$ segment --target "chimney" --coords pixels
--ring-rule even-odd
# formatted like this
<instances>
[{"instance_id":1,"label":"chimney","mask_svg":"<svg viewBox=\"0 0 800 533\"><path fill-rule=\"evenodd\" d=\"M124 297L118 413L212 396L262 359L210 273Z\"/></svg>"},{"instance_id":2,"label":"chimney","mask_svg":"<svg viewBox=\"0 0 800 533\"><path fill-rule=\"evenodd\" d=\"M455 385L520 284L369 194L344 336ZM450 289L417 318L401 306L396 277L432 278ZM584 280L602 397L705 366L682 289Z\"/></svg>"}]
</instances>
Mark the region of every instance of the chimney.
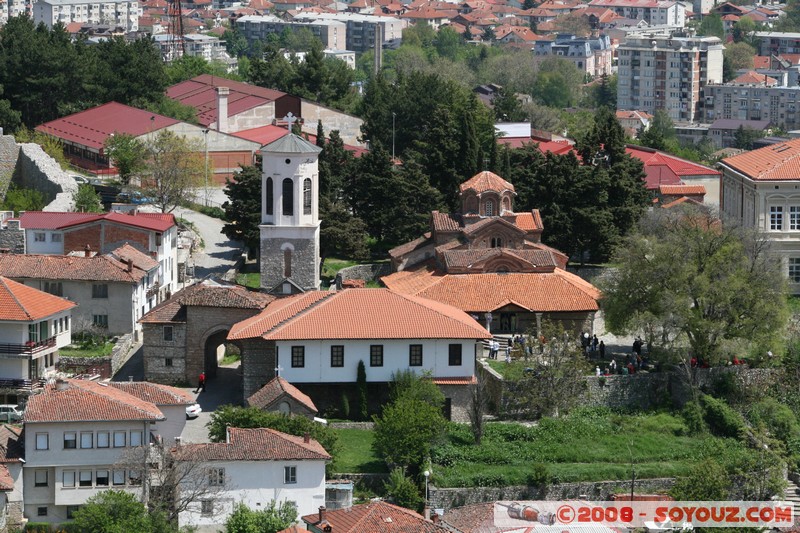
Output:
<instances>
[{"instance_id":1,"label":"chimney","mask_svg":"<svg viewBox=\"0 0 800 533\"><path fill-rule=\"evenodd\" d=\"M320 506L319 509L319 520L317 521L321 522L325 521L326 517L326 507L324 506Z\"/></svg>"},{"instance_id":2,"label":"chimney","mask_svg":"<svg viewBox=\"0 0 800 533\"><path fill-rule=\"evenodd\" d=\"M307 432L305 432L303 436L303 440L306 444L310 443L310 434Z\"/></svg>"},{"instance_id":3,"label":"chimney","mask_svg":"<svg viewBox=\"0 0 800 533\"><path fill-rule=\"evenodd\" d=\"M230 424L226 424L226 444L230 444Z\"/></svg>"},{"instance_id":4,"label":"chimney","mask_svg":"<svg viewBox=\"0 0 800 533\"><path fill-rule=\"evenodd\" d=\"M69 387L69 382L63 379L57 379L55 383L55 386L56 390L60 391L67 390Z\"/></svg>"},{"instance_id":5,"label":"chimney","mask_svg":"<svg viewBox=\"0 0 800 533\"><path fill-rule=\"evenodd\" d=\"M174 440L175 440L175 446L177 447L181 446L182 441L182 437L178 436L176 436Z\"/></svg>"},{"instance_id":6,"label":"chimney","mask_svg":"<svg viewBox=\"0 0 800 533\"><path fill-rule=\"evenodd\" d=\"M431 520L434 524L438 524L440 520L440 517L438 513L436 512L434 512L431 516Z\"/></svg>"},{"instance_id":7,"label":"chimney","mask_svg":"<svg viewBox=\"0 0 800 533\"><path fill-rule=\"evenodd\" d=\"M88 244L86 244L84 249L85 257L91 257L91 246Z\"/></svg>"},{"instance_id":8,"label":"chimney","mask_svg":"<svg viewBox=\"0 0 800 533\"><path fill-rule=\"evenodd\" d=\"M133 264L133 260L129 258L125 261L126 263L126 272L132 272Z\"/></svg>"},{"instance_id":9,"label":"chimney","mask_svg":"<svg viewBox=\"0 0 800 533\"><path fill-rule=\"evenodd\" d=\"M228 132L228 103L229 87L216 87L217 97L217 129L219 132L226 133Z\"/></svg>"}]
</instances>

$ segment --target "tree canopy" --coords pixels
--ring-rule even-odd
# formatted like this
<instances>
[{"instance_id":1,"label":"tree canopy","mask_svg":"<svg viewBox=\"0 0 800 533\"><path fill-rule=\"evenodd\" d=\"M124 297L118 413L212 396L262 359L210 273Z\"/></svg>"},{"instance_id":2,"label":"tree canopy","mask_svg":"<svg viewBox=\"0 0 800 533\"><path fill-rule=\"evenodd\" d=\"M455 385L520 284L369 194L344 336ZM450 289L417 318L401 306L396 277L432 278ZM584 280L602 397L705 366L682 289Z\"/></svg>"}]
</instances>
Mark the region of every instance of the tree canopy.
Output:
<instances>
[{"instance_id":1,"label":"tree canopy","mask_svg":"<svg viewBox=\"0 0 800 533\"><path fill-rule=\"evenodd\" d=\"M259 226L261 222L262 206L262 172L257 166L244 166L234 173L233 178L226 181L225 193L228 199L222 206L225 213L226 222L222 229L223 234L230 239L241 242L250 250L257 254L260 249L260 233Z\"/></svg>"},{"instance_id":2,"label":"tree canopy","mask_svg":"<svg viewBox=\"0 0 800 533\"><path fill-rule=\"evenodd\" d=\"M83 533L168 533L174 530L161 513L157 512L149 512L133 493L115 490L104 490L89 498L74 514L74 529Z\"/></svg>"},{"instance_id":3,"label":"tree canopy","mask_svg":"<svg viewBox=\"0 0 800 533\"><path fill-rule=\"evenodd\" d=\"M205 163L202 156L202 148L194 142L184 137L167 130L163 130L145 142L146 156L146 165L145 176L142 181L142 191L165 213L172 212L179 204L185 200L192 189L203 184L205 173Z\"/></svg>"},{"instance_id":4,"label":"tree canopy","mask_svg":"<svg viewBox=\"0 0 800 533\"><path fill-rule=\"evenodd\" d=\"M268 508L253 510L242 503L237 504L225 523L225 533L276 533L289 527L297 521L297 508L294 502L286 501L279 504L272 500Z\"/></svg>"}]
</instances>

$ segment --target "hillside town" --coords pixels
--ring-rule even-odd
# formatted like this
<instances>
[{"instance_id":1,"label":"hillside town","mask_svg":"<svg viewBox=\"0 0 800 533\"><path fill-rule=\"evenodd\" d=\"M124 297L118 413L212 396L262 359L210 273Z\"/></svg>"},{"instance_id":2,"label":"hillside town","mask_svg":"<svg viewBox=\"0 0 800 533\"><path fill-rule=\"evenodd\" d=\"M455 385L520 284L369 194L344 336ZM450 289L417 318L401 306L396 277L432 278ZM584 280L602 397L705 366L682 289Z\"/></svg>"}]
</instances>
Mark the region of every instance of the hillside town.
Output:
<instances>
[{"instance_id":1,"label":"hillside town","mask_svg":"<svg viewBox=\"0 0 800 533\"><path fill-rule=\"evenodd\" d=\"M547 505L565 501L596 509L647 502L759 502L793 511L788 523L757 522L744 525L790 531L800 520L800 103L800 4L741 0L248 0L6 0L0 11L0 531L359 533L665 530L706 525L688 520L627 520L606 514L577 527Z\"/></svg>"}]
</instances>

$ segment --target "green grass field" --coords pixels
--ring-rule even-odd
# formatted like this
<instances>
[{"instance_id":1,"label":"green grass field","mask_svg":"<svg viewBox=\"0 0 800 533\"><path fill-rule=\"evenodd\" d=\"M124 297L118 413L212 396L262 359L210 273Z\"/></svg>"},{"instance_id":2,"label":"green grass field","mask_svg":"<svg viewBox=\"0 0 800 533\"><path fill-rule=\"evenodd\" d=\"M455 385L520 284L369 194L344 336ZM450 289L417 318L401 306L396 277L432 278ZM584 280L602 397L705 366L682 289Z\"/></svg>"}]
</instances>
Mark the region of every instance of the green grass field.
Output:
<instances>
[{"instance_id":1,"label":"green grass field","mask_svg":"<svg viewBox=\"0 0 800 533\"><path fill-rule=\"evenodd\" d=\"M337 458L336 471L343 473L382 473L387 471L385 462L376 456L372 449L372 443L374 439L374 432L370 430L352 429L336 429L339 439L341 450Z\"/></svg>"},{"instance_id":2,"label":"green grass field","mask_svg":"<svg viewBox=\"0 0 800 533\"><path fill-rule=\"evenodd\" d=\"M65 347L59 349L59 355L63 357L100 357L110 355L113 349L114 343L107 342L102 345L89 348L75 348Z\"/></svg>"}]
</instances>

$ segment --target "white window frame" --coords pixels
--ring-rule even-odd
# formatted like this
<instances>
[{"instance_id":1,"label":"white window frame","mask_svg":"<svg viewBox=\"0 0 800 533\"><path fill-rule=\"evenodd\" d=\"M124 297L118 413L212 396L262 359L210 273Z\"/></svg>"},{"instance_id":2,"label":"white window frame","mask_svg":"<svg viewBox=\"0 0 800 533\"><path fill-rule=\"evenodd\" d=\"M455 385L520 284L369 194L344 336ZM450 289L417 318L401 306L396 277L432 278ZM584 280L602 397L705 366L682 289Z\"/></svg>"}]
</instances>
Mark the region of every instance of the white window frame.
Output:
<instances>
[{"instance_id":1,"label":"white window frame","mask_svg":"<svg viewBox=\"0 0 800 533\"><path fill-rule=\"evenodd\" d=\"M130 431L129 446L133 447L137 447L142 446L143 439L143 435L141 431Z\"/></svg>"},{"instance_id":2,"label":"white window frame","mask_svg":"<svg viewBox=\"0 0 800 533\"><path fill-rule=\"evenodd\" d=\"M63 436L63 448L66 450L70 450L77 449L78 444L77 433L75 432L65 432ZM69 442L72 445L68 445Z\"/></svg>"},{"instance_id":3,"label":"white window frame","mask_svg":"<svg viewBox=\"0 0 800 533\"><path fill-rule=\"evenodd\" d=\"M110 486L110 473L108 469L98 469L95 474L95 486ZM105 479L105 483L101 483L100 479Z\"/></svg>"},{"instance_id":4,"label":"white window frame","mask_svg":"<svg viewBox=\"0 0 800 533\"><path fill-rule=\"evenodd\" d=\"M126 470L118 470L116 469L112 471L112 486L124 486L126 483Z\"/></svg>"},{"instance_id":5,"label":"white window frame","mask_svg":"<svg viewBox=\"0 0 800 533\"><path fill-rule=\"evenodd\" d=\"M98 431L97 435L97 439L96 448L109 448L111 440L110 439L110 431Z\"/></svg>"},{"instance_id":6,"label":"white window frame","mask_svg":"<svg viewBox=\"0 0 800 533\"><path fill-rule=\"evenodd\" d=\"M297 484L297 468L295 464L290 466L284 466L284 484Z\"/></svg>"},{"instance_id":7,"label":"white window frame","mask_svg":"<svg viewBox=\"0 0 800 533\"><path fill-rule=\"evenodd\" d=\"M210 486L223 486L225 482L225 469L216 467L208 469L209 483Z\"/></svg>"},{"instance_id":8,"label":"white window frame","mask_svg":"<svg viewBox=\"0 0 800 533\"><path fill-rule=\"evenodd\" d=\"M769 206L769 226L771 231L783 231L783 206L775 205Z\"/></svg>"},{"instance_id":9,"label":"white window frame","mask_svg":"<svg viewBox=\"0 0 800 533\"><path fill-rule=\"evenodd\" d=\"M35 450L49 450L49 433L36 433L36 437Z\"/></svg>"},{"instance_id":10,"label":"white window frame","mask_svg":"<svg viewBox=\"0 0 800 533\"><path fill-rule=\"evenodd\" d=\"M67 488L75 488L76 484L76 472L73 470L65 470L62 474L62 487Z\"/></svg>"},{"instance_id":11,"label":"white window frame","mask_svg":"<svg viewBox=\"0 0 800 533\"><path fill-rule=\"evenodd\" d=\"M78 486L84 488L93 486L93 472L90 470L80 470L78 474Z\"/></svg>"},{"instance_id":12,"label":"white window frame","mask_svg":"<svg viewBox=\"0 0 800 533\"><path fill-rule=\"evenodd\" d=\"M94 440L92 432L80 432L80 449L92 449L94 446Z\"/></svg>"},{"instance_id":13,"label":"white window frame","mask_svg":"<svg viewBox=\"0 0 800 533\"><path fill-rule=\"evenodd\" d=\"M789 207L789 230L794 231L800 230L800 205L793 205Z\"/></svg>"},{"instance_id":14,"label":"white window frame","mask_svg":"<svg viewBox=\"0 0 800 533\"><path fill-rule=\"evenodd\" d=\"M126 446L126 437L127 433L124 431L114 431L113 436L113 448L122 448ZM121 443L119 442L121 438Z\"/></svg>"}]
</instances>

